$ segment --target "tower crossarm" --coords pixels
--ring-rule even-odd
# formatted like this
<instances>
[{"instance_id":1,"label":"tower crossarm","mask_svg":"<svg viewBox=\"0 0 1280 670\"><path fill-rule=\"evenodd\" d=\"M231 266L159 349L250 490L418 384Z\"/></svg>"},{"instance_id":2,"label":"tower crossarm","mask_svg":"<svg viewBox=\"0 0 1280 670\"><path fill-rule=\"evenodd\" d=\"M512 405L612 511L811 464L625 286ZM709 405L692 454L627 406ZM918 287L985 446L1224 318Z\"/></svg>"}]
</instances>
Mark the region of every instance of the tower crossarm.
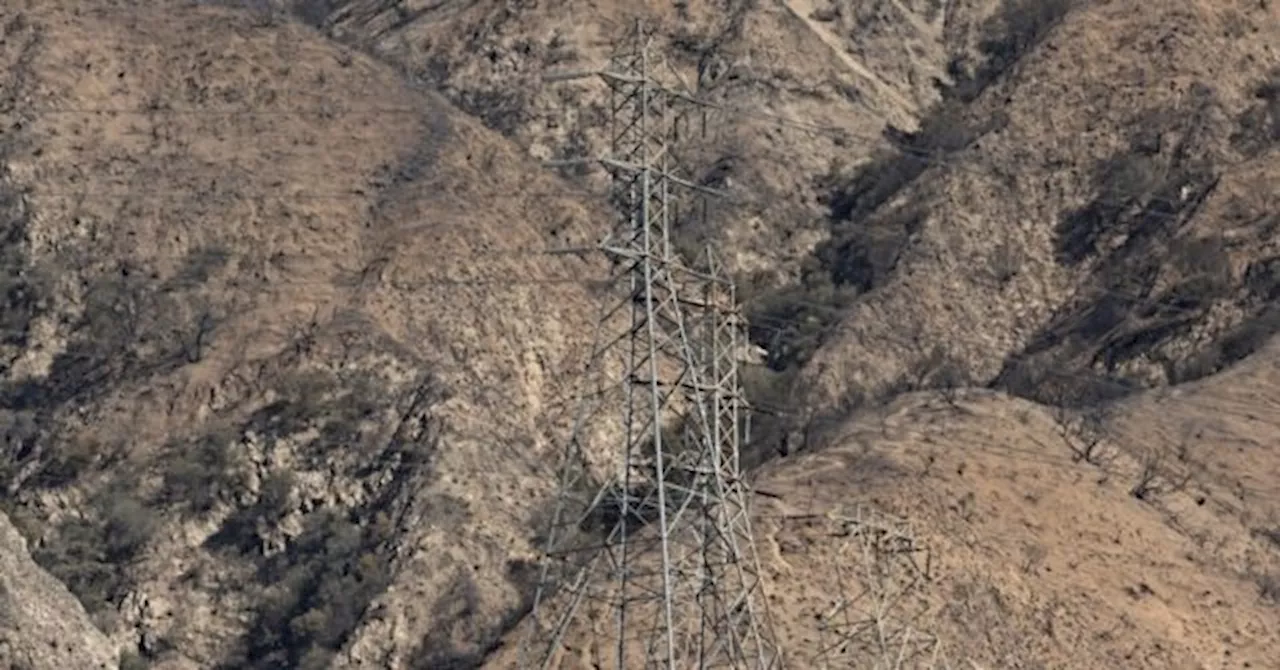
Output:
<instances>
[{"instance_id":1,"label":"tower crossarm","mask_svg":"<svg viewBox=\"0 0 1280 670\"><path fill-rule=\"evenodd\" d=\"M719 193L687 178L678 158L683 126L690 113L701 113L704 133L708 106L696 104L696 97L657 82L659 52L646 28L638 23L605 68L547 75L545 82L597 77L607 84L612 135L608 154L574 162L598 164L612 176L611 195L619 210L599 248L612 264L613 303L603 306L591 378L612 379L615 422L591 424L585 400L567 445L554 512L545 534L543 564L522 661L527 668L553 668L570 648L592 648L590 663L599 668L749 668L762 670L782 667L762 593L748 505L750 491L742 476L740 452L750 435L738 368L744 337L732 282L711 248L698 258L683 257L670 243L679 208L686 203L705 218L707 199Z\"/></svg>"}]
</instances>

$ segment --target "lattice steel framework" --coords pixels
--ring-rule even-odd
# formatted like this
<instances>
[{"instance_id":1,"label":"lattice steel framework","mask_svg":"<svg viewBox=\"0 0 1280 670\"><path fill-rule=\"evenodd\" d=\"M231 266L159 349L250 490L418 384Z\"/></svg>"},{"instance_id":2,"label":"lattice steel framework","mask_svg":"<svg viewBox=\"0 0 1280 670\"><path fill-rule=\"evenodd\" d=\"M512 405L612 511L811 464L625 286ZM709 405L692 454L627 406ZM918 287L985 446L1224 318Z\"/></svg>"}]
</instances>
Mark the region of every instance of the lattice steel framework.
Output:
<instances>
[{"instance_id":1,"label":"lattice steel framework","mask_svg":"<svg viewBox=\"0 0 1280 670\"><path fill-rule=\"evenodd\" d=\"M700 111L687 94L664 88L652 76L657 69L649 33L638 23L606 71L594 72L611 86L613 139L611 155L597 159L612 175L613 195L623 214L600 247L613 264L612 280L622 298L605 311L593 362L597 376L620 368L612 383L622 414L615 447L604 460L586 444L582 419L577 423L565 457L556 511L547 534L542 575L532 613L533 626L521 654L524 667L709 668L781 668L759 584L758 566L749 519L747 486L740 476L739 450L749 430L738 374L738 354L745 340L732 284L709 249L693 270L671 247L670 228L679 208L695 209L707 192L679 173L672 146ZM588 656L577 666L566 658ZM587 407L600 401L583 400L583 417Z\"/></svg>"}]
</instances>

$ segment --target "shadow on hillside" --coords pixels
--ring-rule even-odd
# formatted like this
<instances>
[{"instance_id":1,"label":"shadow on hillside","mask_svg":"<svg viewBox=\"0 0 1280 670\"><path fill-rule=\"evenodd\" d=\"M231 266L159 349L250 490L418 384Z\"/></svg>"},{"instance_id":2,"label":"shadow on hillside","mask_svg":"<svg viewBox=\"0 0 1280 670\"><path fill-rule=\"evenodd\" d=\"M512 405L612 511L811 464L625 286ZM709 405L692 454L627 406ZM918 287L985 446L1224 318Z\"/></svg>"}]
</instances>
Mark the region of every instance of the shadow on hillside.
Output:
<instances>
[{"instance_id":1,"label":"shadow on hillside","mask_svg":"<svg viewBox=\"0 0 1280 670\"><path fill-rule=\"evenodd\" d=\"M143 268L122 261L90 281L85 294L83 315L72 326L66 348L54 358L47 376L0 383L0 404L44 427L54 415L69 407L82 405L121 385L138 384L200 360L226 310L208 298L203 285L225 262L226 256L217 250L200 250L188 256L183 270L170 281L160 282ZM56 439L41 428L39 444L18 451L7 464L8 487L59 487L75 480L89 468L109 467L112 455L99 449L79 450L71 443ZM76 256L49 261L47 267L86 267ZM29 312L12 332L19 338L35 312ZM22 295L39 295L39 287L28 283L21 288ZM42 277L42 267L23 271L30 277Z\"/></svg>"},{"instance_id":2,"label":"shadow on hillside","mask_svg":"<svg viewBox=\"0 0 1280 670\"><path fill-rule=\"evenodd\" d=\"M1073 6L1073 0L1007 0L983 28L985 38L980 45L982 62L971 68L963 57L954 58L950 67L952 85L939 84L943 99L926 113L915 133L888 127L884 134L891 148L880 151L848 177L833 173L819 178L817 186L830 210L830 236L803 262L798 282L780 287L766 286L763 279L745 281L743 294L752 342L768 351L767 370L754 371L748 398L772 409L754 416L758 444L753 446L752 458L768 458L774 450L784 453L795 446L779 445L798 429L790 399L798 396L793 387L795 372L806 364L858 296L877 289L895 272L900 256L928 213L914 202L899 202L899 197L932 167L963 151L1005 122L999 115L979 119L969 104L1011 72L1022 58L1042 42ZM854 391L839 411L845 413L867 400ZM899 387L906 389L912 385L905 379Z\"/></svg>"},{"instance_id":3,"label":"shadow on hillside","mask_svg":"<svg viewBox=\"0 0 1280 670\"><path fill-rule=\"evenodd\" d=\"M237 650L228 654L221 667L250 668L284 667L325 668L357 628L370 604L384 592L393 577L390 551L402 524L403 506L413 499L407 487L421 487L440 439L431 424L430 412L448 393L428 377L403 394L388 395L388 385L373 376L316 372L284 379L277 395L283 399L259 409L236 429L207 435L196 451L219 454L211 459L171 459L160 503L186 506L190 514L203 514L216 507L231 507L220 528L206 543L205 547L230 559L249 563L257 574L257 583L241 586L260 596L255 618ZM301 503L293 471L320 472L333 466L340 452L359 453L360 471L349 475L369 493L365 501L350 506L317 506ZM265 443L288 443L296 463L288 470L272 469L256 488L248 486L244 442L249 435ZM301 517L302 532L274 551L268 551L277 527L290 515ZM442 504L432 511L432 523L453 523L466 513L461 505ZM381 425L395 428L388 442L380 443Z\"/></svg>"},{"instance_id":4,"label":"shadow on hillside","mask_svg":"<svg viewBox=\"0 0 1280 670\"><path fill-rule=\"evenodd\" d=\"M510 563L506 579L522 596L521 602L498 619L496 623L484 626L474 621L481 608L477 585L469 575L461 574L455 577L451 586L433 603L433 611L447 614L445 619L450 624L435 628L421 641L412 656L411 670L476 670L483 667L488 658L497 650L503 641L533 609L533 600L539 575L535 565L517 561Z\"/></svg>"},{"instance_id":5,"label":"shadow on hillside","mask_svg":"<svg viewBox=\"0 0 1280 670\"><path fill-rule=\"evenodd\" d=\"M1233 227L1253 234L1230 242L1219 235L1195 236L1191 223L1219 183L1220 170L1212 157L1209 123L1219 105L1209 87L1193 88L1197 103L1191 114L1156 109L1137 120L1129 148L1095 166L1096 199L1079 209L1065 212L1056 230L1058 260L1062 265L1088 271L1079 299L1067 305L1025 349L1013 356L993 385L1016 395L1051 404L1082 406L1151 386L1151 380L1132 375L1135 363L1159 366L1163 383L1177 384L1213 374L1253 353L1280 329L1280 256L1252 258L1239 279L1233 274L1232 250L1272 240L1280 225L1280 212L1253 213ZM1280 144L1280 73L1256 87L1257 104L1243 114L1230 141L1248 157ZM1189 337L1213 318L1212 311L1227 304L1242 313L1237 325L1190 352L1175 353L1174 343ZM1047 377L1076 368L1093 372L1050 383Z\"/></svg>"}]
</instances>

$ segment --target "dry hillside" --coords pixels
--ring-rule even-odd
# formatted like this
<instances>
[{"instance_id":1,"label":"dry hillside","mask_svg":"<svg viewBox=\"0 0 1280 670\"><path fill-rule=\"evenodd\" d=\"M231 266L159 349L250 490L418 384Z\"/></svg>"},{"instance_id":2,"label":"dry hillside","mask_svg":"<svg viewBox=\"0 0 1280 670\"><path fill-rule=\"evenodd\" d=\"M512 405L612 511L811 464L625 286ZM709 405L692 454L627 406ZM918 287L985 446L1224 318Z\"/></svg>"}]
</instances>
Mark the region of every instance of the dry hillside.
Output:
<instances>
[{"instance_id":1,"label":"dry hillside","mask_svg":"<svg viewBox=\"0 0 1280 670\"><path fill-rule=\"evenodd\" d=\"M637 14L657 27L667 82L713 102L709 133L676 146L687 170L726 191L708 226L676 222L681 248L714 240L742 281L752 338L768 355L748 371L760 429L751 448L762 496L756 523L772 612L793 667L861 667L906 647L916 668L936 654L958 668L1265 668L1280 656L1280 379L1274 332L1280 329L1280 7L1256 0L794 0L417 2L408 0L31 0L0 8L0 436L1 509L27 540L4 540L0 664L34 668L505 668L530 595L528 566L596 319L603 263L544 250L594 244L610 214L595 173L546 170L538 159L597 155L608 146L605 89L596 81L544 83L542 72L602 66L617 36ZM841 609L835 594L889 596L904 591L885 621L893 646L853 634L860 615ZM915 552L886 556L865 529L908 535ZM580 658L597 640L569 639Z\"/></svg>"},{"instance_id":2,"label":"dry hillside","mask_svg":"<svg viewBox=\"0 0 1280 670\"><path fill-rule=\"evenodd\" d=\"M1280 429L1280 347L1278 342L1221 376L1167 392L1147 392L1111 409L1097 442L1076 431L1078 417L997 392L911 393L845 423L826 449L763 467L755 487L765 494L755 511L755 528L770 612L791 668L1266 668L1280 652L1280 526L1280 498L1274 485L1280 466L1274 440ZM586 670L612 647L585 630L567 641L567 668ZM524 631L519 629L487 668L511 668Z\"/></svg>"},{"instance_id":3,"label":"dry hillside","mask_svg":"<svg viewBox=\"0 0 1280 670\"><path fill-rule=\"evenodd\" d=\"M861 283L866 295L854 302L804 378L814 404L855 401L905 383L938 360L950 361L963 382L990 383L1045 402L1107 398L1125 390L1181 382L1211 373L1244 356L1280 326L1274 307L1276 239L1277 117L1280 15L1265 3L1109 3L1081 3L951 119L967 142L895 189L880 208L865 207L873 175L860 174L841 204L846 217L825 255L836 274ZM869 238L887 245L893 270L885 272L872 255L860 264L855 252ZM1072 374L1074 388L1060 390L1060 373Z\"/></svg>"},{"instance_id":4,"label":"dry hillside","mask_svg":"<svg viewBox=\"0 0 1280 670\"><path fill-rule=\"evenodd\" d=\"M940 395L907 395L875 414L847 424L831 449L767 471L757 485L784 498L759 506L763 561L775 576L771 604L793 659L805 667L862 667L905 650L915 658L905 667L927 667L936 646L953 667L1010 668L1265 668L1280 654L1276 604L1280 564L1275 523L1280 517L1275 447L1280 350L1273 346L1220 379L1194 384L1173 394L1151 393L1133 399L1106 421L1106 436L1088 462L1074 457L1082 445L1078 435L1063 436L1061 419L1042 406L990 392L962 392L950 402ZM862 533L884 527L910 541L911 554L896 553L895 538ZM890 644L884 645L857 623L881 618ZM822 652L843 634L850 639L840 651Z\"/></svg>"},{"instance_id":5,"label":"dry hillside","mask_svg":"<svg viewBox=\"0 0 1280 670\"><path fill-rule=\"evenodd\" d=\"M745 274L788 275L823 233L826 216L814 184L837 164L851 163L879 142L886 121L908 129L939 95L932 80L943 77L952 54L967 53L978 40L982 22L997 3L991 0L838 2L725 0L682 3L663 0L586 2L563 0L539 2L439 4L368 0L300 2L302 17L338 41L364 48L438 88L460 107L541 157L596 155L608 148L608 99L603 85L595 81L548 84L540 80L544 72L601 67L635 17L644 17L657 31L657 44L671 68L658 68L667 84L718 104L709 119L709 136L685 147L688 168L714 177L727 193L711 230L683 229L683 239L690 245L709 236L723 243L733 266Z\"/></svg>"},{"instance_id":6,"label":"dry hillside","mask_svg":"<svg viewBox=\"0 0 1280 670\"><path fill-rule=\"evenodd\" d=\"M481 632L520 600L505 574L508 557L522 552L531 501L544 497L551 479L535 474L568 410L570 372L579 369L594 308L586 280L599 275L587 263L537 250L588 242L589 210L506 141L372 58L333 44L301 24L267 23L241 11L158 4L145 8L105 5L96 13L72 1L6 11L4 108L6 237L4 387L6 507L31 538L34 556L72 589L122 650L161 660L180 657L198 667L322 667L341 648L350 663L411 657L447 610L436 602L461 588L486 608L472 623ZM377 618L363 615L376 599Z\"/></svg>"}]
</instances>

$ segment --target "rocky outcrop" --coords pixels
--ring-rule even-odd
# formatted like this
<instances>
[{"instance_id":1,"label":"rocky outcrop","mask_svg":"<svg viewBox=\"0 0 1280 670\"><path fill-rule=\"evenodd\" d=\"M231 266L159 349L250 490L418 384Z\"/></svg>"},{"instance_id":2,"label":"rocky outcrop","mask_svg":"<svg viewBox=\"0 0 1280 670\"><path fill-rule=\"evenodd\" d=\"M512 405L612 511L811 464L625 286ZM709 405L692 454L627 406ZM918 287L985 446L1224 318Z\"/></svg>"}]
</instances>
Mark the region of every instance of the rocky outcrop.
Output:
<instances>
[{"instance_id":1,"label":"rocky outcrop","mask_svg":"<svg viewBox=\"0 0 1280 670\"><path fill-rule=\"evenodd\" d=\"M27 670L67 670L73 668L89 670L114 670L117 666L117 653L109 641L92 623L84 608L62 583L39 567L30 556L26 540L4 514L0 514L0 667Z\"/></svg>"}]
</instances>

